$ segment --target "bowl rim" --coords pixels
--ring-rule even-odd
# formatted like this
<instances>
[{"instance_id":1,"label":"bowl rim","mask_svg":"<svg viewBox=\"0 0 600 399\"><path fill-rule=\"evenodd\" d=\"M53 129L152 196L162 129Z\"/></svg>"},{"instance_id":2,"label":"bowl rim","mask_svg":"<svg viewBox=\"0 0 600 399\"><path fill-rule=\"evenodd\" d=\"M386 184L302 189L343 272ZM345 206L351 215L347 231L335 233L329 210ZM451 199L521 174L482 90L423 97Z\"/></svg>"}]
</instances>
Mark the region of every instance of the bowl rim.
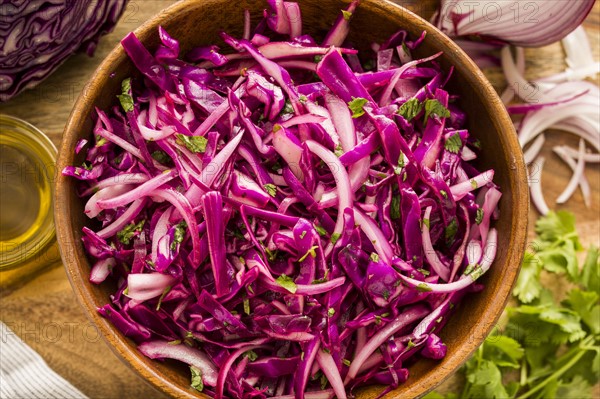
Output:
<instances>
[{"instance_id":1,"label":"bowl rim","mask_svg":"<svg viewBox=\"0 0 600 399\"><path fill-rule=\"evenodd\" d=\"M527 187L527 174L522 151L512 122L502 102L494 89L483 73L461 48L432 24L410 10L388 0L362 0L372 7L380 7L396 14L405 13L405 18L418 22L420 28L427 31L427 36L433 36L445 46L444 52L459 60L468 73L465 79L477 84L479 89L488 100L483 103L486 110L502 129L503 138L511 153L511 176L510 198L513 208L513 220L523 221L510 227L510 238L506 261L507 265L517 265L509 271L511 284L500 285L496 296L502 300L492 301L486 309L485 325L479 326L484 320L478 321L474 327L482 327L475 338L466 341L459 351L443 360L450 367L443 367L429 378L426 384L416 384L403 393L409 397L419 397L433 390L465 363L492 330L504 309L517 278L526 243L529 206L529 193ZM185 389L144 365L143 355L128 345L129 338L117 333L112 324L98 313L94 297L87 287L89 274L84 273L79 264L88 262L72 256L76 253L73 247L76 243L75 233L71 227L71 219L62 217L71 213L69 179L58 173L54 195L54 211L56 230L60 251L68 278L79 303L85 310L86 315L99 329L104 340L119 359L132 368L156 389L170 396L191 398L198 397L209 398L205 393L194 393ZM93 109L94 89L106 83L110 79L105 72L111 65L115 65L127 58L121 45L117 44L95 70L83 88L65 126L57 163L57 171L69 165L73 155L73 146L78 135L78 127ZM192 5L218 3L224 0L181 0L167 7L133 31L138 38L143 38L165 21ZM394 395L393 390L387 395Z\"/></svg>"}]
</instances>

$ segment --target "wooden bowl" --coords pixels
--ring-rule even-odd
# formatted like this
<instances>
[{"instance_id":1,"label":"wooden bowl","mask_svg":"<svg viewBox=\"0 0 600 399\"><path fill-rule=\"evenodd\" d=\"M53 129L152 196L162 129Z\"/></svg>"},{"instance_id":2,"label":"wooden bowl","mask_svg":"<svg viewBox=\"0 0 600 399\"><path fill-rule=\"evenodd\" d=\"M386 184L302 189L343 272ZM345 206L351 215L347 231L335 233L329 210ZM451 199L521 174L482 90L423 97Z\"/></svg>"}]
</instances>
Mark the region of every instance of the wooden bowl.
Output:
<instances>
[{"instance_id":1,"label":"wooden bowl","mask_svg":"<svg viewBox=\"0 0 600 399\"><path fill-rule=\"evenodd\" d=\"M406 29L413 38L426 31L427 37L415 55L421 57L444 51L441 63L444 69L456 67L449 86L450 92L461 94L460 105L468 113L468 130L481 141L483 151L479 168L493 168L496 172L495 180L501 187L503 194L500 204L501 219L497 222L499 245L495 264L481 280L486 286L482 292L467 296L441 334L448 348L447 356L442 361L420 360L410 368L410 379L387 396L401 398L418 397L433 389L459 368L482 342L496 323L506 303L518 273L525 245L528 207L527 178L522 153L512 123L495 91L475 64L450 40L431 25L406 9L387 1L363 0L352 21L351 40L364 50L372 41L380 42L399 29ZM173 362L153 361L140 354L133 343L97 313L96 309L109 301L110 284L95 286L89 282L90 265L81 242L81 229L88 221L83 212L83 201L76 195L74 179L60 175L57 179L55 205L55 220L62 257L75 294L112 349L157 389L176 397L206 397L190 388L189 369ZM136 30L137 37L149 48L156 48L158 41L157 27L161 25L181 43L182 53L195 46L219 43L218 32L224 30L238 37L242 34L243 9L250 9L254 18L259 18L267 2L245 0L238 2L222 0L185 0L172 5ZM94 106L104 109L115 104L121 81L137 72L121 47L117 46L97 69L77 101L65 129L58 161L58 171L66 166L81 164L83 156L74 154L75 145L79 138L92 136ZM300 0L305 31L322 38L344 4L340 1ZM383 388L378 385L358 390L357 397L374 398Z\"/></svg>"}]
</instances>

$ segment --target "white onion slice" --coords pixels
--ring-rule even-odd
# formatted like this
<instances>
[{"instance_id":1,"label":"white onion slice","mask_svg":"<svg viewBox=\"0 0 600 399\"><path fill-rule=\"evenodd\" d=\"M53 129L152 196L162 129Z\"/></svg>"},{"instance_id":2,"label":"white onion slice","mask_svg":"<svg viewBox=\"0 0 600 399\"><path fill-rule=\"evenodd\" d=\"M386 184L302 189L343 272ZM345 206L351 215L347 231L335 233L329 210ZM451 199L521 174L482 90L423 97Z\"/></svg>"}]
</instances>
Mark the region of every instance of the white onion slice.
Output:
<instances>
[{"instance_id":1,"label":"white onion slice","mask_svg":"<svg viewBox=\"0 0 600 399\"><path fill-rule=\"evenodd\" d=\"M585 162L583 157L585 153L585 146L584 141L580 139L579 146L578 156L578 160L577 165L571 178L567 186L557 199L557 203L562 204L566 202L572 195L575 191L581 179L584 170Z\"/></svg>"},{"instance_id":2,"label":"white onion slice","mask_svg":"<svg viewBox=\"0 0 600 399\"><path fill-rule=\"evenodd\" d=\"M531 199L535 206L542 215L546 215L550 211L545 200L543 196L542 189L541 180L542 170L545 162L545 158L543 156L539 156L534 162L534 163L539 171L539 177L536 179L532 178L530 174L529 179Z\"/></svg>"}]
</instances>

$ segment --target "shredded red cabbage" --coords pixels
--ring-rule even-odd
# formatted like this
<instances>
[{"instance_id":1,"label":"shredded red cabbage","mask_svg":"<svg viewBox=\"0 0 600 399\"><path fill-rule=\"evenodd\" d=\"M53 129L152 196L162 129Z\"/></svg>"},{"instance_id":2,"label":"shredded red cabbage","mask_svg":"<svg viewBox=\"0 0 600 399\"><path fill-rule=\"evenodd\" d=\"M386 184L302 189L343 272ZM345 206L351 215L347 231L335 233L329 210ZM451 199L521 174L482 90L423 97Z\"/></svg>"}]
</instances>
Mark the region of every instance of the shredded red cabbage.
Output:
<instances>
[{"instance_id":1,"label":"shredded red cabbage","mask_svg":"<svg viewBox=\"0 0 600 399\"><path fill-rule=\"evenodd\" d=\"M489 224L498 217L499 188L493 183L493 170L480 172L469 162L477 157L479 144L464 127L466 116L457 104L458 96L443 89L451 74L443 71L433 57L413 61L411 53L426 37L411 42L403 30L365 54L344 46L356 0L342 12L322 45L301 31L297 4L271 0L263 21L252 32L247 15L244 39L221 34L233 52L212 46L194 49L180 58L179 43L160 28L161 46L152 54L130 33L121 43L141 74L123 82L118 106L98 113L93 142L82 141L77 149L87 151L84 165L68 167L62 173L81 180L81 196L87 199L86 214L96 221L84 229L83 243L94 265L89 280L97 285L110 278L118 287L100 313L112 321L121 332L138 343L141 352L154 359L174 358L191 366L191 386L215 397L345 398L357 386L379 383L393 389L409 378L408 366L420 357L443 359L447 349L438 335L462 295L483 288L474 282L493 265L498 234ZM270 41L267 29L289 37L288 41Z\"/></svg>"}]
</instances>

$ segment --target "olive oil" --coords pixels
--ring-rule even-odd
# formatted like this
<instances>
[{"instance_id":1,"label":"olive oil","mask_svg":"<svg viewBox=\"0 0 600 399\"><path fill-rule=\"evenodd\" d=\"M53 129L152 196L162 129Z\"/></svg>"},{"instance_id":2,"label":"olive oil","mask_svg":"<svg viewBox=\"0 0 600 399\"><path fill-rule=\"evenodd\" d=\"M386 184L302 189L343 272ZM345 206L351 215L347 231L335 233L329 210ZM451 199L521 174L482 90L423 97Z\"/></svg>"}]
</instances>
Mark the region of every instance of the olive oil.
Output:
<instances>
[{"instance_id":1,"label":"olive oil","mask_svg":"<svg viewBox=\"0 0 600 399\"><path fill-rule=\"evenodd\" d=\"M0 285L4 287L57 259L53 254L49 259L48 250L55 246L55 235L52 208L52 187L55 176L55 167L56 149L50 140L40 131L28 123L6 115L0 115Z\"/></svg>"}]
</instances>

